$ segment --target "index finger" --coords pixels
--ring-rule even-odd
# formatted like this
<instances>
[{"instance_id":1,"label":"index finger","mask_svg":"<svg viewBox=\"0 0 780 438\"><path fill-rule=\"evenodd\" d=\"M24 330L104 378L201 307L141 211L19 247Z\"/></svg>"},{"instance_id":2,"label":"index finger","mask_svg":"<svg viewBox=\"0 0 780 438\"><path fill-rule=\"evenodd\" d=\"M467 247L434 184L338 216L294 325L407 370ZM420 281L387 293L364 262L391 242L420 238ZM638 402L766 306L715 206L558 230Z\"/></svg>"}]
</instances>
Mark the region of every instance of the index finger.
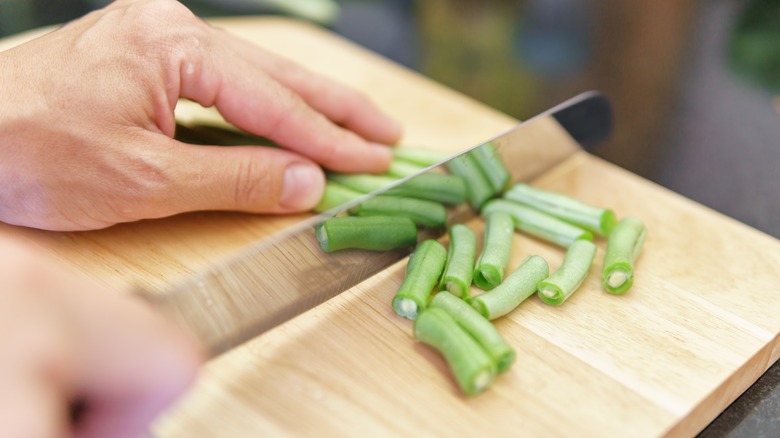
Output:
<instances>
[{"instance_id":1,"label":"index finger","mask_svg":"<svg viewBox=\"0 0 780 438\"><path fill-rule=\"evenodd\" d=\"M355 132L368 140L394 145L401 137L401 126L397 121L377 108L370 100L355 90L316 73L290 60L272 53L245 40L218 29L221 33L224 41L238 52L242 57L267 73L280 83L297 93L312 107L326 116L331 120Z\"/></svg>"},{"instance_id":2,"label":"index finger","mask_svg":"<svg viewBox=\"0 0 780 438\"><path fill-rule=\"evenodd\" d=\"M204 44L197 50L188 50L181 61L177 74L179 96L194 100L205 106L215 106L226 119L238 127L255 134L269 138L285 148L295 151L332 170L346 172L365 172L378 173L386 170L392 158L391 152L386 146L366 140L350 130L338 126L306 103L300 96L271 77L232 48L221 42L221 38L213 39L207 37Z\"/></svg>"}]
</instances>

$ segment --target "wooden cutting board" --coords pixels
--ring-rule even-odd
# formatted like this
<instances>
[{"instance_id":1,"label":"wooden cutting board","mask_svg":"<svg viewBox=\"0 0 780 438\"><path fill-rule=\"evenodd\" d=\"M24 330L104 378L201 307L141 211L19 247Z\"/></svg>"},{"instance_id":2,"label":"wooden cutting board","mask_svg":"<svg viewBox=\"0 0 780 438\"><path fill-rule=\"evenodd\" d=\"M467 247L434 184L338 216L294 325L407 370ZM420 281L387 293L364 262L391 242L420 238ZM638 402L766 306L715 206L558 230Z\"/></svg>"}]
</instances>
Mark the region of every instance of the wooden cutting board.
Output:
<instances>
[{"instance_id":1,"label":"wooden cutting board","mask_svg":"<svg viewBox=\"0 0 780 438\"><path fill-rule=\"evenodd\" d=\"M282 435L347 436L407 435L412 436L540 435L551 436L687 436L700 431L780 357L780 273L780 244L777 240L581 151L533 182L537 186L565 193L593 204L612 207L621 216L633 214L644 218L649 230L633 290L620 297L601 292L598 281L605 242L598 241L599 251L593 271L581 289L562 308L547 307L534 297L495 324L519 353L517 363L487 393L469 400L460 395L440 356L413 340L411 322L395 317L389 303L403 276L403 261L339 296L206 365L197 386L154 424L154 434L164 437L205 437ZM404 143L455 152L512 127L514 120L319 29L288 20L247 18L215 22L231 31L363 91L406 126ZM51 233L2 225L0 230L32 241L111 288L126 291L132 284L160 290L247 244L304 218L209 212L123 225L87 233ZM529 254L541 254L555 270L564 255L560 249L517 234L514 244L513 267ZM572 142L553 125L537 128L548 142ZM197 108L183 105L178 114L184 120L213 117ZM469 224L478 232L482 223Z\"/></svg>"}]
</instances>

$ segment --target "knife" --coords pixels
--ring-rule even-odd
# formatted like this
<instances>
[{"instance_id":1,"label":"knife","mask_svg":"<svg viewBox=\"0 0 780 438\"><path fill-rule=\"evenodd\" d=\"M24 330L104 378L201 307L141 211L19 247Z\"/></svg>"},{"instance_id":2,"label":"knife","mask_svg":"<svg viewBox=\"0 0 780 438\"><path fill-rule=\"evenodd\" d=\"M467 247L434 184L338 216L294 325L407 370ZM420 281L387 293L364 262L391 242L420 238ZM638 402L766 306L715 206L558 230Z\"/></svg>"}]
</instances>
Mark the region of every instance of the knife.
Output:
<instances>
[{"instance_id":1,"label":"knife","mask_svg":"<svg viewBox=\"0 0 780 438\"><path fill-rule=\"evenodd\" d=\"M493 145L509 171L512 183L534 179L583 148L591 147L606 138L612 130L612 112L607 98L598 92L586 92L570 99L518 125L504 133L457 154L444 161L337 208L303 221L286 230L263 239L239 251L230 258L175 285L171 289L158 293L139 291L139 295L194 335L212 358L231 349L347 290L408 255L410 251L401 249L381 252L350 250L326 253L321 250L315 237L314 229L320 223L423 173L440 169L450 160L487 144ZM576 142L560 142L546 148L539 148L534 136L539 134L541 125L553 123L562 128ZM450 214L449 223L464 222L476 214L464 204Z\"/></svg>"}]
</instances>

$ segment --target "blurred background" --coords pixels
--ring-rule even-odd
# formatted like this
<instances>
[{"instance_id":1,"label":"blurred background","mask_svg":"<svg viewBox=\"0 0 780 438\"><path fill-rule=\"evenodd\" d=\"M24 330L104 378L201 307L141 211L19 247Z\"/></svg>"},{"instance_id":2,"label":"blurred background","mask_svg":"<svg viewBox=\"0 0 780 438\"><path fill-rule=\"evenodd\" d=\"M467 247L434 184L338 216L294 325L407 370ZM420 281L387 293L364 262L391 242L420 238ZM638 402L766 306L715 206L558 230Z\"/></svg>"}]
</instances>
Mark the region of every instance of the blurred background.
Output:
<instances>
[{"instance_id":1,"label":"blurred background","mask_svg":"<svg viewBox=\"0 0 780 438\"><path fill-rule=\"evenodd\" d=\"M315 23L521 120L526 119L584 90L597 89L607 93L615 108L616 131L610 140L595 150L595 154L774 236L780 237L780 18L780 0L632 0L535 0L505 1L449 0L193 0L181 1L202 17L251 14L289 15ZM701 436L780 436L780 370L777 364L706 430ZM109 2L102 0L0 0L0 37L43 25L62 23Z\"/></svg>"}]
</instances>

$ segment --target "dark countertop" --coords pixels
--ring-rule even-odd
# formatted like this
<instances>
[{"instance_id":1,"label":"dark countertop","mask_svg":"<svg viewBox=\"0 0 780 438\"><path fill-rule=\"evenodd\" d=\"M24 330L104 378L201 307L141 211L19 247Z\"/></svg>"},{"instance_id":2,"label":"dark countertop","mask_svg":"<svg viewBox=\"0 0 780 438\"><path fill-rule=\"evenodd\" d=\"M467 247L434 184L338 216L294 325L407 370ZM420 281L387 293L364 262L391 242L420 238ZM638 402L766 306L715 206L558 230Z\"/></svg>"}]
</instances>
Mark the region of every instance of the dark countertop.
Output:
<instances>
[{"instance_id":1,"label":"dark countertop","mask_svg":"<svg viewBox=\"0 0 780 438\"><path fill-rule=\"evenodd\" d=\"M780 90L746 80L729 61L728 50L746 8L760 4L780 9L779 0L724 0L660 2L653 0L620 1L528 0L521 2L463 0L414 2L410 0L342 0L340 17L326 25L348 38L511 115L523 120L583 90L598 89L608 94L615 108L616 129L613 137L594 153L645 177L780 239L780 171ZM780 437L780 366L778 362L703 431L699 436L758 437ZM5 11L0 10L0 35L69 19L81 15L99 1L69 0L52 3L39 0L6 1ZM184 2L202 15L228 15L269 12L260 8L232 8L216 0L193 0ZM780 35L780 11L775 16L774 35Z\"/></svg>"}]
</instances>

